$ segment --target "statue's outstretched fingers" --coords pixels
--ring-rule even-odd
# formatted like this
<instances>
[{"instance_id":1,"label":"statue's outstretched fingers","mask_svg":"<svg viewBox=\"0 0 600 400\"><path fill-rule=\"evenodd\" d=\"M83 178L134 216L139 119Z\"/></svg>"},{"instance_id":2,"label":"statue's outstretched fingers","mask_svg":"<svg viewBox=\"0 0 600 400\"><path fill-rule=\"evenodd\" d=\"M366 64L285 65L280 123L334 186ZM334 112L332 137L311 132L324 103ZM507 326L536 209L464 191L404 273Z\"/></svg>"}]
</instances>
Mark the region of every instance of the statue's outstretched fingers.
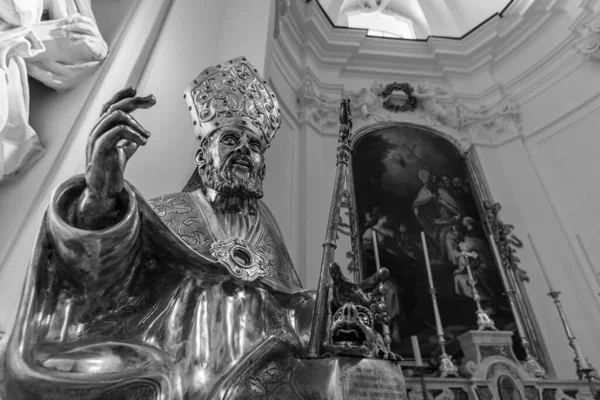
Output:
<instances>
[{"instance_id":1,"label":"statue's outstretched fingers","mask_svg":"<svg viewBox=\"0 0 600 400\"><path fill-rule=\"evenodd\" d=\"M86 154L88 162L90 161L98 140L102 136L106 134L112 128L119 125L124 125L128 126L137 132L147 140L152 134L144 128L134 117L122 111L116 111L106 115L100 119L92 131L88 140L86 150Z\"/></svg>"},{"instance_id":2,"label":"statue's outstretched fingers","mask_svg":"<svg viewBox=\"0 0 600 400\"><path fill-rule=\"evenodd\" d=\"M98 143L93 152L102 151L112 148L116 148L119 142L124 139L131 141L139 145L145 145L147 142L147 138L142 135L141 133L127 125L122 124L114 127L109 130L98 139Z\"/></svg>"},{"instance_id":3,"label":"statue's outstretched fingers","mask_svg":"<svg viewBox=\"0 0 600 400\"><path fill-rule=\"evenodd\" d=\"M112 105L124 99L131 97L135 97L137 92L135 86L130 86L117 92L108 102L104 104L101 110L101 115L105 114L110 107Z\"/></svg>"},{"instance_id":4,"label":"statue's outstretched fingers","mask_svg":"<svg viewBox=\"0 0 600 400\"><path fill-rule=\"evenodd\" d=\"M147 109L153 107L156 103L156 99L154 95L150 95L143 97L132 97L121 100L113 104L108 108L107 113L111 113L118 110L128 113L130 113L138 109Z\"/></svg>"},{"instance_id":5,"label":"statue's outstretched fingers","mask_svg":"<svg viewBox=\"0 0 600 400\"><path fill-rule=\"evenodd\" d=\"M123 172L127 162L133 155L137 150L140 144L124 139L118 143L117 146L119 150L119 160Z\"/></svg>"}]
</instances>

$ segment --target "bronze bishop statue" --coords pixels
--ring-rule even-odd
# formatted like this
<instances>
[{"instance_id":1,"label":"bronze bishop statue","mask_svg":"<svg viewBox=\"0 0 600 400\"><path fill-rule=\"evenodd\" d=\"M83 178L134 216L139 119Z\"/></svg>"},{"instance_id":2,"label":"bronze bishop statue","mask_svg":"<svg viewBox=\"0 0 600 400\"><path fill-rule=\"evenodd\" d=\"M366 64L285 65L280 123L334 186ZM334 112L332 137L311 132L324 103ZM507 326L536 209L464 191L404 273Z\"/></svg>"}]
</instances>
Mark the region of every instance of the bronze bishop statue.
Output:
<instances>
[{"instance_id":1,"label":"bronze bishop statue","mask_svg":"<svg viewBox=\"0 0 600 400\"><path fill-rule=\"evenodd\" d=\"M0 351L0 398L15 400L47 399L287 399L320 398L310 386L301 371L310 332L316 291L303 290L274 218L261 200L265 165L264 155L280 125L280 110L274 93L243 56L205 69L184 93L199 145L195 160L198 169L185 190L147 201L123 176L127 161L151 136L131 115L133 111L154 106L154 96L138 97L134 88L124 89L106 104L88 140L86 172L61 184L54 192L39 233L13 329ZM342 347L368 347L372 340L374 322L387 319L383 302L385 270L358 285L344 279L337 265L333 265L333 300L337 330L332 334Z\"/></svg>"}]
</instances>

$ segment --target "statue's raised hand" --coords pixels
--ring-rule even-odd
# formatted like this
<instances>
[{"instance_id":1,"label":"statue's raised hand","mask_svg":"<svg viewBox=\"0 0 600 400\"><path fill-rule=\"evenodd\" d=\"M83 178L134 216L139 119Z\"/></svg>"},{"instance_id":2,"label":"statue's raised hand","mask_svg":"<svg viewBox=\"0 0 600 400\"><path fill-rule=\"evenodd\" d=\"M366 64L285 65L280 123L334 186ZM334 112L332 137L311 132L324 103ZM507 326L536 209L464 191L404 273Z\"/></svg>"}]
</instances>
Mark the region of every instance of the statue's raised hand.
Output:
<instances>
[{"instance_id":1,"label":"statue's raised hand","mask_svg":"<svg viewBox=\"0 0 600 400\"><path fill-rule=\"evenodd\" d=\"M86 150L86 170L85 174L86 188L80 201L78 211L78 222L82 227L90 229L102 229L111 223L110 218L116 211L116 195L122 191L124 184L123 175L127 162L140 145L145 145L151 134L129 114L137 109L151 108L156 103L155 96L137 97L135 87L130 87L116 93L111 100L103 106L101 116L89 137Z\"/></svg>"},{"instance_id":2,"label":"statue's raised hand","mask_svg":"<svg viewBox=\"0 0 600 400\"><path fill-rule=\"evenodd\" d=\"M332 301L336 307L340 307L347 303L357 304L369 308L373 313L375 321L385 324L389 324L389 317L387 313L387 306L385 301L385 297L388 292L388 288L384 283L389 275L389 271L385 267L373 275L357 284L344 277L339 265L333 262L330 267L330 273L332 278L333 290L333 296Z\"/></svg>"}]
</instances>

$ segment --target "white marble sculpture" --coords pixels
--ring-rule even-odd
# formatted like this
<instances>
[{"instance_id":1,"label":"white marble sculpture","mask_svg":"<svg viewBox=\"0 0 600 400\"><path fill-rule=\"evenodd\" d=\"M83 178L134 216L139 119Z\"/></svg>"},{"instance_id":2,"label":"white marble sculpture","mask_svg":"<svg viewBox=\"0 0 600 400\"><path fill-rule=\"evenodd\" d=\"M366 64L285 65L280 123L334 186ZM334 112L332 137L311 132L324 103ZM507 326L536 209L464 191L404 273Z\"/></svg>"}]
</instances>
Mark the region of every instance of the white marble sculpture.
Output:
<instances>
[{"instance_id":1,"label":"white marble sculpture","mask_svg":"<svg viewBox=\"0 0 600 400\"><path fill-rule=\"evenodd\" d=\"M35 132L29 124L29 90L27 74L54 90L68 90L96 71L106 57L108 48L97 27L89 0L0 0L0 136L0 181L6 180L24 170L42 155L43 147Z\"/></svg>"},{"instance_id":2,"label":"white marble sculpture","mask_svg":"<svg viewBox=\"0 0 600 400\"><path fill-rule=\"evenodd\" d=\"M353 12L370 13L382 12L388 8L391 4L391 0L345 0L340 9L340 15Z\"/></svg>"}]
</instances>

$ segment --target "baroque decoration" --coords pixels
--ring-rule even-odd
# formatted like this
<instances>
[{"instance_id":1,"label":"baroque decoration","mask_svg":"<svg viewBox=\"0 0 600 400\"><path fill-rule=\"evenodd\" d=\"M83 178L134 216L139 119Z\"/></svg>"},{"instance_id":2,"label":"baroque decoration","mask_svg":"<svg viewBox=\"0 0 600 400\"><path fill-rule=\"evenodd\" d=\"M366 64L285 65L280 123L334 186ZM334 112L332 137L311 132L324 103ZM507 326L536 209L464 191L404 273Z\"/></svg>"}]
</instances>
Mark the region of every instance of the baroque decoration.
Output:
<instances>
[{"instance_id":1,"label":"baroque decoration","mask_svg":"<svg viewBox=\"0 0 600 400\"><path fill-rule=\"evenodd\" d=\"M587 22L580 28L578 33L582 37L574 43L575 49L590 60L596 61L600 61L600 13L596 13L588 18Z\"/></svg>"},{"instance_id":2,"label":"baroque decoration","mask_svg":"<svg viewBox=\"0 0 600 400\"><path fill-rule=\"evenodd\" d=\"M521 280L525 282L529 282L528 273L519 267L520 259L516 254L518 249L523 247L523 242L513 234L514 225L504 223L498 218L498 214L502 206L498 203L493 203L489 201L484 201L483 204L486 217L491 233L497 240L498 249L505 269L512 269Z\"/></svg>"},{"instance_id":3,"label":"baroque decoration","mask_svg":"<svg viewBox=\"0 0 600 400\"><path fill-rule=\"evenodd\" d=\"M283 18L287 12L289 8L290 4L289 5L290 0L276 0L275 3L276 10L275 13L275 18L273 34L274 39L277 39L279 37L281 30L280 26Z\"/></svg>"},{"instance_id":4,"label":"baroque decoration","mask_svg":"<svg viewBox=\"0 0 600 400\"><path fill-rule=\"evenodd\" d=\"M381 121L411 122L431 126L452 136L467 148L473 143L491 145L500 144L521 134L520 111L515 100L507 96L489 105L481 105L475 108L469 105L457 103L449 93L441 88L433 86L430 82L422 82L414 87L407 83L394 83L386 85L376 81L368 88L362 88L358 91L342 93L350 98L357 128ZM327 130L336 127L337 100L333 97L321 93L315 80L309 76L305 76L297 92L298 115Z\"/></svg>"},{"instance_id":5,"label":"baroque decoration","mask_svg":"<svg viewBox=\"0 0 600 400\"><path fill-rule=\"evenodd\" d=\"M386 85L379 95L379 96L384 98L383 107L387 110L394 112L399 112L414 111L417 106L417 98L413 96L414 88L407 83L398 83L394 82L394 83ZM391 95L397 91L402 91L407 98L403 104L397 104L393 103L391 99Z\"/></svg>"}]
</instances>

